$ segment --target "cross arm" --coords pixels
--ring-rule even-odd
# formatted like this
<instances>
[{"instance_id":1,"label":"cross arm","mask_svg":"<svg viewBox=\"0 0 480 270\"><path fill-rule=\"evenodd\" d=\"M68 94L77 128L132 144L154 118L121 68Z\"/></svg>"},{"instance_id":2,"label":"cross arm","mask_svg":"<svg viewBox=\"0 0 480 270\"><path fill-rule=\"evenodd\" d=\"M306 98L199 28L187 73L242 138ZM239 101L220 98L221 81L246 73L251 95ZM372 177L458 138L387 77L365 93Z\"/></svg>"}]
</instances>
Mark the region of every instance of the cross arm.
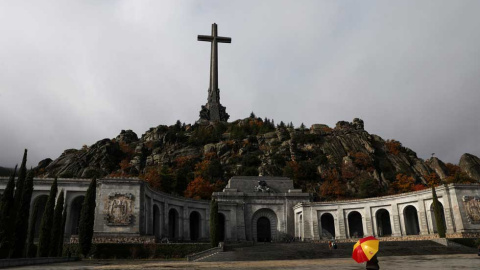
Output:
<instances>
[{"instance_id":1,"label":"cross arm","mask_svg":"<svg viewBox=\"0 0 480 270\"><path fill-rule=\"evenodd\" d=\"M216 38L217 42L224 43L231 43L231 38L227 37L223 37L217 36Z\"/></svg>"},{"instance_id":2,"label":"cross arm","mask_svg":"<svg viewBox=\"0 0 480 270\"><path fill-rule=\"evenodd\" d=\"M196 40L201 41L206 41L210 42L213 41L213 36L198 35L198 39Z\"/></svg>"}]
</instances>

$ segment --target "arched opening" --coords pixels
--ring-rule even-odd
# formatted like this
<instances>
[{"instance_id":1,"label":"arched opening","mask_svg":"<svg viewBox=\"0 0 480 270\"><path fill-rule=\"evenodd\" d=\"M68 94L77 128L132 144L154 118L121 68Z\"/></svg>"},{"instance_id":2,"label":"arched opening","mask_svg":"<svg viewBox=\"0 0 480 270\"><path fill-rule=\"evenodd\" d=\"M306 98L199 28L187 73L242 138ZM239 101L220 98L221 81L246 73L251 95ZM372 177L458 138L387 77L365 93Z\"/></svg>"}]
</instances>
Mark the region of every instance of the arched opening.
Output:
<instances>
[{"instance_id":1,"label":"arched opening","mask_svg":"<svg viewBox=\"0 0 480 270\"><path fill-rule=\"evenodd\" d=\"M273 210L267 208L263 208L256 211L252 217L251 226L252 229L251 234L247 234L247 240L260 241L264 242L273 240L277 239L278 234L277 230L278 230L277 226L278 222L277 216Z\"/></svg>"},{"instance_id":2,"label":"arched opening","mask_svg":"<svg viewBox=\"0 0 480 270\"><path fill-rule=\"evenodd\" d=\"M431 216L434 234L438 232L436 219L435 217L435 213L433 204L432 202L431 209ZM444 228L446 228L446 223L444 211L443 205L439 202L438 201L438 206L440 210L440 216L442 223L443 221Z\"/></svg>"},{"instance_id":3,"label":"arched opening","mask_svg":"<svg viewBox=\"0 0 480 270\"><path fill-rule=\"evenodd\" d=\"M153 234L157 240L160 238L160 213L159 209L157 205L154 205L153 208Z\"/></svg>"},{"instance_id":4,"label":"arched opening","mask_svg":"<svg viewBox=\"0 0 480 270\"><path fill-rule=\"evenodd\" d=\"M178 223L178 212L174 209L170 209L168 216L168 222L169 228L168 233L169 239L176 239L178 235L178 229L177 231Z\"/></svg>"},{"instance_id":5,"label":"arched opening","mask_svg":"<svg viewBox=\"0 0 480 270\"><path fill-rule=\"evenodd\" d=\"M348 220L349 234L350 238L361 238L364 236L363 227L362 217L360 213L356 211L352 211L348 216Z\"/></svg>"},{"instance_id":6,"label":"arched opening","mask_svg":"<svg viewBox=\"0 0 480 270\"><path fill-rule=\"evenodd\" d=\"M335 228L334 219L333 215L329 213L326 213L321 216L321 238L326 238L328 239L335 238Z\"/></svg>"},{"instance_id":7,"label":"arched opening","mask_svg":"<svg viewBox=\"0 0 480 270\"><path fill-rule=\"evenodd\" d=\"M271 240L271 230L270 221L268 218L264 217L260 217L257 222L257 241L260 242L270 242Z\"/></svg>"},{"instance_id":8,"label":"arched opening","mask_svg":"<svg viewBox=\"0 0 480 270\"><path fill-rule=\"evenodd\" d=\"M404 219L406 231L407 236L408 235L418 235L420 231L418 217L416 208L414 206L408 205L404 210Z\"/></svg>"},{"instance_id":9,"label":"arched opening","mask_svg":"<svg viewBox=\"0 0 480 270\"><path fill-rule=\"evenodd\" d=\"M35 199L33 206L32 214L31 218L35 220L34 227L34 238L38 238L39 236L40 225L43 214L45 210L46 203L48 199L48 195L41 195L36 198Z\"/></svg>"},{"instance_id":10,"label":"arched opening","mask_svg":"<svg viewBox=\"0 0 480 270\"><path fill-rule=\"evenodd\" d=\"M189 218L190 224L190 237L191 241L196 241L199 239L200 235L200 215L198 212L194 211L190 214L190 220Z\"/></svg>"},{"instance_id":11,"label":"arched opening","mask_svg":"<svg viewBox=\"0 0 480 270\"><path fill-rule=\"evenodd\" d=\"M78 228L80 219L80 215L84 199L84 196L77 196L72 202L70 208L70 221L71 235L78 235Z\"/></svg>"},{"instance_id":12,"label":"arched opening","mask_svg":"<svg viewBox=\"0 0 480 270\"><path fill-rule=\"evenodd\" d=\"M377 232L378 236L382 237L383 236L391 236L392 232L389 212L385 209L381 209L376 212Z\"/></svg>"},{"instance_id":13,"label":"arched opening","mask_svg":"<svg viewBox=\"0 0 480 270\"><path fill-rule=\"evenodd\" d=\"M225 232L226 220L225 216L221 213L218 214L219 229L218 233L220 242L224 242L225 240Z\"/></svg>"}]
</instances>

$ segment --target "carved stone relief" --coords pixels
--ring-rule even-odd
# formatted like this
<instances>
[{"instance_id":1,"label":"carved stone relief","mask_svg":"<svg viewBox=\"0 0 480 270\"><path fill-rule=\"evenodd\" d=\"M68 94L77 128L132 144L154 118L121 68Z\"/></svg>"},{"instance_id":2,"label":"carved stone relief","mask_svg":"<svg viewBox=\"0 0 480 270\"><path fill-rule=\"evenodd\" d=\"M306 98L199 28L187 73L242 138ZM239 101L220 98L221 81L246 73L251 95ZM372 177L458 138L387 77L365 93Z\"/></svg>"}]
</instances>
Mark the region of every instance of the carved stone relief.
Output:
<instances>
[{"instance_id":1,"label":"carved stone relief","mask_svg":"<svg viewBox=\"0 0 480 270\"><path fill-rule=\"evenodd\" d=\"M104 208L106 222L108 226L127 226L131 224L134 217L133 213L134 207L134 196L130 193L124 193L126 194L118 193L110 193L108 197L108 201L105 205L105 210Z\"/></svg>"},{"instance_id":2,"label":"carved stone relief","mask_svg":"<svg viewBox=\"0 0 480 270\"><path fill-rule=\"evenodd\" d=\"M467 216L468 221L472 224L480 224L480 197L478 196L463 196L463 202Z\"/></svg>"}]
</instances>

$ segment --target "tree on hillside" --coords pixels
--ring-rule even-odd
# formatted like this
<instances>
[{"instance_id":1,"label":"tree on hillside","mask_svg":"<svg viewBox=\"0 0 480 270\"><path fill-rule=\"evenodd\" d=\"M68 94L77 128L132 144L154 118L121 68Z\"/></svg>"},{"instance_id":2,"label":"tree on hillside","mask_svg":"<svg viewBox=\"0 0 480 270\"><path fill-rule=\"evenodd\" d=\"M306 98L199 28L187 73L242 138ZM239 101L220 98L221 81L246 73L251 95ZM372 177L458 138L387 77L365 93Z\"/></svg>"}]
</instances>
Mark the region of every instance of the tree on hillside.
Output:
<instances>
[{"instance_id":1,"label":"tree on hillside","mask_svg":"<svg viewBox=\"0 0 480 270\"><path fill-rule=\"evenodd\" d=\"M91 248L93 235L94 220L95 216L96 196L96 189L97 183L96 178L93 178L89 186L85 196L80 215L79 228L79 235L78 233L79 241L80 251L83 256L87 256Z\"/></svg>"},{"instance_id":2,"label":"tree on hillside","mask_svg":"<svg viewBox=\"0 0 480 270\"><path fill-rule=\"evenodd\" d=\"M51 230L53 222L54 214L55 200L57 193L57 178L55 178L52 184L45 208L42 218L40 227L40 231L38 247L37 253L39 257L47 257L49 254L50 243L51 237Z\"/></svg>"},{"instance_id":3,"label":"tree on hillside","mask_svg":"<svg viewBox=\"0 0 480 270\"><path fill-rule=\"evenodd\" d=\"M414 191L415 179L412 177L401 173L396 175L396 180L390 185L390 189L389 190L390 194L396 194Z\"/></svg>"},{"instance_id":4,"label":"tree on hillside","mask_svg":"<svg viewBox=\"0 0 480 270\"><path fill-rule=\"evenodd\" d=\"M15 165L15 169L10 177L6 187L0 201L0 258L7 258L10 249L11 243L10 241L13 228L12 222L14 216L14 198L15 178L17 167Z\"/></svg>"},{"instance_id":5,"label":"tree on hillside","mask_svg":"<svg viewBox=\"0 0 480 270\"><path fill-rule=\"evenodd\" d=\"M184 193L185 197L189 198L198 199L210 199L214 188L212 184L204 179L201 176L197 176L193 181L188 184L186 189Z\"/></svg>"},{"instance_id":6,"label":"tree on hillside","mask_svg":"<svg viewBox=\"0 0 480 270\"><path fill-rule=\"evenodd\" d=\"M25 257L25 247L27 235L28 227L28 222L30 214L30 203L33 191L33 184L34 172L31 168L26 178L23 189L22 194L22 200L19 206L19 211L16 218L15 225L14 240L15 238L13 249L10 257L15 258Z\"/></svg>"},{"instance_id":7,"label":"tree on hillside","mask_svg":"<svg viewBox=\"0 0 480 270\"><path fill-rule=\"evenodd\" d=\"M212 247L217 247L219 243L219 228L218 207L218 203L214 198L211 202L210 207L210 240Z\"/></svg>"},{"instance_id":8,"label":"tree on hillside","mask_svg":"<svg viewBox=\"0 0 480 270\"><path fill-rule=\"evenodd\" d=\"M58 256L58 244L61 240L63 243L63 236L61 233L62 220L63 216L64 198L64 194L63 190L62 190L59 195L57 201L54 213L53 225L51 235L51 240L50 244L49 255L50 257L54 257Z\"/></svg>"}]
</instances>

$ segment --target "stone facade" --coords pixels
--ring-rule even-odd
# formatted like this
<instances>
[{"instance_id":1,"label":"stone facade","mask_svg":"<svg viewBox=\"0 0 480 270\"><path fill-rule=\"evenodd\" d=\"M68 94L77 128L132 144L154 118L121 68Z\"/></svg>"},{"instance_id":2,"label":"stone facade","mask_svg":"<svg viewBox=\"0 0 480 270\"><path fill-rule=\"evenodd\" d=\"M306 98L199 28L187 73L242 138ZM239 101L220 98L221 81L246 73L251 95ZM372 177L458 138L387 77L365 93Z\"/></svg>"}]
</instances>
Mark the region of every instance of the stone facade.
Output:
<instances>
[{"instance_id":1,"label":"stone facade","mask_svg":"<svg viewBox=\"0 0 480 270\"><path fill-rule=\"evenodd\" d=\"M299 204L294 207L296 228L296 236L306 240L315 240L335 238L340 239L361 237L363 235L386 236L399 237L413 235L434 235L436 231L436 223L433 212L432 203L432 193L430 189L395 195L365 199L344 201L320 202L308 202ZM447 233L460 235L472 233L476 234L480 233L480 210L479 203L480 185L476 184L471 185L451 184L450 185L437 187L436 192L442 206Z\"/></svg>"},{"instance_id":2,"label":"stone facade","mask_svg":"<svg viewBox=\"0 0 480 270\"><path fill-rule=\"evenodd\" d=\"M432 209L432 194L430 189L390 196L344 201L320 202L311 202L310 195L294 188L292 180L282 177L232 177L223 192L217 192L212 195L219 203L219 208L222 240L233 241L271 241L280 240L286 237L297 237L303 240L347 239L370 235L396 238L435 237L436 227ZM98 179L94 233L94 241L99 242L114 243L137 242L206 241L209 237L210 201L195 200L154 191L144 182L136 178ZM480 235L480 185L476 184L467 185L452 184L435 188L443 210L447 234L457 236ZM78 224L82 200L89 185L90 179L60 179L58 181L59 190L64 190L68 213L65 233L73 242L78 231ZM53 179L34 179L34 191L32 197L32 209L35 201L40 200L46 201ZM5 189L9 178L0 178L0 193ZM41 216L40 212L36 221L38 230Z\"/></svg>"}]
</instances>

